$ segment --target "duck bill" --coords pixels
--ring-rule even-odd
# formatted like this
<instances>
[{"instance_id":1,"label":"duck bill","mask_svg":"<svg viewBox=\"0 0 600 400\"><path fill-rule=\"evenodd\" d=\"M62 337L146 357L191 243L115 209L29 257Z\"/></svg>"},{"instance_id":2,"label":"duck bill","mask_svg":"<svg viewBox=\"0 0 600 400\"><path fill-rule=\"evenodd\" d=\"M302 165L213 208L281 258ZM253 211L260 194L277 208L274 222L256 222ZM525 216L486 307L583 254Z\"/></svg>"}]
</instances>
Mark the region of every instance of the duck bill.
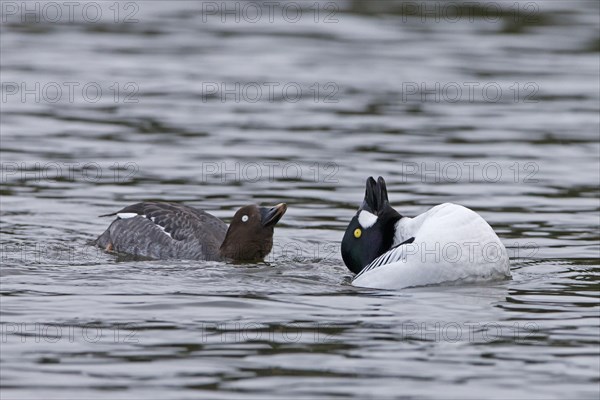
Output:
<instances>
[{"instance_id":1,"label":"duck bill","mask_svg":"<svg viewBox=\"0 0 600 400\"><path fill-rule=\"evenodd\" d=\"M271 208L260 208L261 216L261 222L264 227L274 226L282 217L285 213L287 209L287 205L285 203L281 203Z\"/></svg>"}]
</instances>

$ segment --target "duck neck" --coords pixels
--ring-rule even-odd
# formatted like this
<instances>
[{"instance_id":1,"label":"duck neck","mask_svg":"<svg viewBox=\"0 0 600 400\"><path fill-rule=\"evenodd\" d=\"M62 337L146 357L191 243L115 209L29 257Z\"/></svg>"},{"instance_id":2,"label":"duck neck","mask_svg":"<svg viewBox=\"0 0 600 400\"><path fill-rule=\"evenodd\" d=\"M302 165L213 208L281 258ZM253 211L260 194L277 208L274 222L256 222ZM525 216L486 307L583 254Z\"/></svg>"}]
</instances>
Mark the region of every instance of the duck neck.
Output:
<instances>
[{"instance_id":1,"label":"duck neck","mask_svg":"<svg viewBox=\"0 0 600 400\"><path fill-rule=\"evenodd\" d=\"M219 252L222 259L240 262L262 261L270 252L273 245L272 236L266 238L262 237L238 237L228 234L220 247Z\"/></svg>"}]
</instances>

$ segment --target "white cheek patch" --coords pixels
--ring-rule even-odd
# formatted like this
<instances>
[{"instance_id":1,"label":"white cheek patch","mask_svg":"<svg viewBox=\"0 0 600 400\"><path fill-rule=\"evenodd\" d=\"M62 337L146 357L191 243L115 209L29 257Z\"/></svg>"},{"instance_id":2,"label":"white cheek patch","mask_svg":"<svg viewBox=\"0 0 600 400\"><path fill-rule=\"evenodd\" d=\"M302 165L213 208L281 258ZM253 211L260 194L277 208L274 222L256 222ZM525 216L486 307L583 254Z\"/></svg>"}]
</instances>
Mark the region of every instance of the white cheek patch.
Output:
<instances>
[{"instance_id":1,"label":"white cheek patch","mask_svg":"<svg viewBox=\"0 0 600 400\"><path fill-rule=\"evenodd\" d=\"M366 229L369 228L374 225L377 221L378 217L367 211L363 210L359 213L358 217L358 221L362 228Z\"/></svg>"}]
</instances>

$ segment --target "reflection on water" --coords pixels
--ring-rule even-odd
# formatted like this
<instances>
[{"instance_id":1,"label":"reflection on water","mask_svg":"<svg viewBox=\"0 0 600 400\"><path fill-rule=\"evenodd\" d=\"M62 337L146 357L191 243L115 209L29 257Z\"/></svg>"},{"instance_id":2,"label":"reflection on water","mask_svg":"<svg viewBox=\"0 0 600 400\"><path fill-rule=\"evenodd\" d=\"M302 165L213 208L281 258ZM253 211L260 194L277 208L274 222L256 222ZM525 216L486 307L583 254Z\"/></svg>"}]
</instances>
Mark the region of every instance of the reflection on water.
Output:
<instances>
[{"instance_id":1,"label":"reflection on water","mask_svg":"<svg viewBox=\"0 0 600 400\"><path fill-rule=\"evenodd\" d=\"M49 3L39 3L38 17L23 15L19 2L3 2L1 32L2 101L1 276L2 391L5 398L94 398L301 397L407 397L498 398L596 398L598 394L598 254L599 15L597 2L437 3L356 0L302 4L302 11L282 4L255 14L257 3L229 3L233 11L222 10L220 2L151 2L97 3L102 17L74 6L72 19L66 9L58 18ZM343 231L362 197L364 180L370 175L386 177L392 203L405 215L415 215L440 202L457 202L481 212L504 240L512 259L513 280L492 285L381 291L354 288L338 251ZM109 224L98 216L137 200L183 201L228 220L241 204L286 202L290 208L276 230L274 250L265 263L254 265L119 260L86 244Z\"/></svg>"}]
</instances>

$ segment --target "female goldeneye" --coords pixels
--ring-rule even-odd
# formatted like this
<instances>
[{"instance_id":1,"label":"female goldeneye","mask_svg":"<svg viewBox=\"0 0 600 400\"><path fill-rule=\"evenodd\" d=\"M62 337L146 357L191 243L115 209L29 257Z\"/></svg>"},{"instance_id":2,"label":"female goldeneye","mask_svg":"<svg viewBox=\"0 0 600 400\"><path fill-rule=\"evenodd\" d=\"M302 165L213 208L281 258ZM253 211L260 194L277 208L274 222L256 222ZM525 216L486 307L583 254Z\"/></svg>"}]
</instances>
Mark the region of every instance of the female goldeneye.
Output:
<instances>
[{"instance_id":1,"label":"female goldeneye","mask_svg":"<svg viewBox=\"0 0 600 400\"><path fill-rule=\"evenodd\" d=\"M505 247L488 223L474 211L459 205L448 203L441 204L413 218L404 217L390 206L385 181L381 176L377 182L370 176L367 181L364 201L346 229L342 242L341 251L344 262L351 271L357 274L351 283L356 286L385 289L392 289L444 283L467 283L510 278L509 260Z\"/></svg>"},{"instance_id":2,"label":"female goldeneye","mask_svg":"<svg viewBox=\"0 0 600 400\"><path fill-rule=\"evenodd\" d=\"M117 216L105 232L95 240L94 244L108 251L153 259L171 259L253 261L262 260L272 250L274 227L287 210L286 204L282 203L268 209L252 205L244 206L236 212L229 227L220 219L202 210L175 203L157 202L143 202L128 206L117 212L101 216Z\"/></svg>"}]
</instances>

